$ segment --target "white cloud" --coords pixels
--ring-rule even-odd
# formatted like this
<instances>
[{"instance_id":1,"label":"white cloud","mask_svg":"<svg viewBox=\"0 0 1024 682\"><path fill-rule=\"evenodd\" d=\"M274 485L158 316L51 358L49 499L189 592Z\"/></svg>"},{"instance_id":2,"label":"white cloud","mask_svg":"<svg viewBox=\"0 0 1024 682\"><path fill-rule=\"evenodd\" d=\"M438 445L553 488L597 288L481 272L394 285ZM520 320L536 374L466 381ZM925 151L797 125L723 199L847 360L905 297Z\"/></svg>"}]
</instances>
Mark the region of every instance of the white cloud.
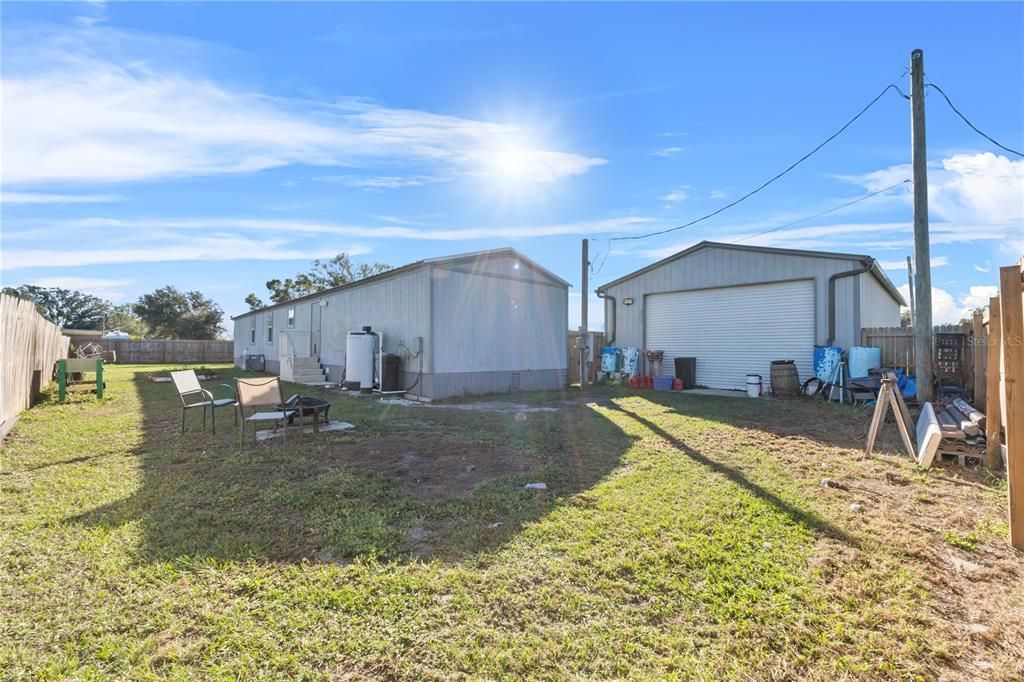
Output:
<instances>
[{"instance_id":1,"label":"white cloud","mask_svg":"<svg viewBox=\"0 0 1024 682\"><path fill-rule=\"evenodd\" d=\"M987 152L955 154L941 160L929 162L929 216L932 222L932 244L975 241L983 239L1002 240L1007 253L1018 254L1024 250L1024 160L1013 160ZM912 176L909 164L901 164L858 176L839 176L872 192ZM912 203L912 192L896 192L890 197L906 205Z\"/></svg>"},{"instance_id":2,"label":"white cloud","mask_svg":"<svg viewBox=\"0 0 1024 682\"><path fill-rule=\"evenodd\" d=\"M723 199L727 198L727 194L723 191L718 189L713 189L710 194L709 198L714 200Z\"/></svg>"},{"instance_id":3,"label":"white cloud","mask_svg":"<svg viewBox=\"0 0 1024 682\"><path fill-rule=\"evenodd\" d=\"M985 307L989 305L990 299L999 295L999 288L995 286L986 285L988 286L970 286L969 293L961 297L960 302L967 309L972 310Z\"/></svg>"},{"instance_id":4,"label":"white cloud","mask_svg":"<svg viewBox=\"0 0 1024 682\"><path fill-rule=\"evenodd\" d=\"M686 147L672 146L664 148L651 152L651 155L656 156L663 157L667 158L682 152L686 150Z\"/></svg>"},{"instance_id":5,"label":"white cloud","mask_svg":"<svg viewBox=\"0 0 1024 682\"><path fill-rule=\"evenodd\" d=\"M53 203L105 203L121 201L122 197L116 195L102 194L64 194L21 192L3 192L0 196L0 204L30 204Z\"/></svg>"},{"instance_id":6,"label":"white cloud","mask_svg":"<svg viewBox=\"0 0 1024 682\"><path fill-rule=\"evenodd\" d=\"M70 267L132 263L181 261L285 260L307 260L330 257L340 252L356 255L369 253L370 249L363 246L328 243L321 240L313 240L296 244L283 239L258 238L254 239L232 235L196 236L190 235L184 239L162 238L159 243L133 244L110 243L102 249L69 249L63 250L41 249L4 250L2 267L6 271L35 267Z\"/></svg>"},{"instance_id":7,"label":"white cloud","mask_svg":"<svg viewBox=\"0 0 1024 682\"><path fill-rule=\"evenodd\" d=\"M686 132L662 132L657 134L657 136L662 137L681 137L689 134Z\"/></svg>"},{"instance_id":8,"label":"white cloud","mask_svg":"<svg viewBox=\"0 0 1024 682\"><path fill-rule=\"evenodd\" d=\"M991 262L987 259L984 266L977 264L973 265L974 269L979 272L986 273L991 271Z\"/></svg>"},{"instance_id":9,"label":"white cloud","mask_svg":"<svg viewBox=\"0 0 1024 682\"><path fill-rule=\"evenodd\" d=\"M887 270L893 270L903 272L906 270L906 260L884 261L880 261L879 265ZM948 257L944 256L930 258L930 264L932 268L940 267L948 265L949 263Z\"/></svg>"},{"instance_id":10,"label":"white cloud","mask_svg":"<svg viewBox=\"0 0 1024 682\"><path fill-rule=\"evenodd\" d=\"M687 190L691 189L689 185L685 185L673 190L658 198L662 201L671 202L679 202L684 201L690 197Z\"/></svg>"},{"instance_id":11,"label":"white cloud","mask_svg":"<svg viewBox=\"0 0 1024 682\"><path fill-rule=\"evenodd\" d=\"M132 280L95 278L72 276L50 276L35 279L30 283L37 286L49 288L60 288L79 291L97 296L101 298L116 302L125 298L125 294L119 288L132 284Z\"/></svg>"},{"instance_id":12,"label":"white cloud","mask_svg":"<svg viewBox=\"0 0 1024 682\"><path fill-rule=\"evenodd\" d=\"M422 175L396 176L381 176L369 177L350 175L331 175L313 177L315 181L335 183L368 191L376 190L405 188L450 181L452 177L445 177Z\"/></svg>"},{"instance_id":13,"label":"white cloud","mask_svg":"<svg viewBox=\"0 0 1024 682\"><path fill-rule=\"evenodd\" d=\"M200 70L187 71L179 55L202 52L202 45L94 27L86 31L47 30L27 36L5 33L5 69L3 83L3 124L4 182L27 185L55 182L113 182L254 171L293 164L368 167L395 161L453 173L489 176L501 170L495 164L513 147L522 160L521 177L542 183L580 174L607 162L599 158L546 148L531 129L519 125L489 122L408 109L395 109L355 98L324 102L278 98L216 81Z\"/></svg>"},{"instance_id":14,"label":"white cloud","mask_svg":"<svg viewBox=\"0 0 1024 682\"><path fill-rule=\"evenodd\" d=\"M641 216L624 217L543 225L477 227L445 229L423 228L410 224L402 225L387 217L381 219L389 225L373 226L294 220L253 218L121 219L91 218L43 222L46 226L59 232L72 233L87 231L101 231L109 238L118 233L126 235L158 235L162 232L172 233L197 230L247 234L254 232L267 232L276 235L334 235L358 239L399 239L445 241L454 241L480 239L504 239L509 240L567 235L579 235L630 232L649 227L653 219ZM8 260L25 252L7 250ZM6 267L15 267L9 262Z\"/></svg>"},{"instance_id":15,"label":"white cloud","mask_svg":"<svg viewBox=\"0 0 1024 682\"><path fill-rule=\"evenodd\" d=\"M971 286L968 293L962 295L958 298L946 290L936 287L932 287L932 312L933 324L956 324L962 319L971 317L975 309L987 306L990 298L998 294L998 287L990 286ZM906 283L897 287L904 299L909 301L909 287Z\"/></svg>"}]
</instances>

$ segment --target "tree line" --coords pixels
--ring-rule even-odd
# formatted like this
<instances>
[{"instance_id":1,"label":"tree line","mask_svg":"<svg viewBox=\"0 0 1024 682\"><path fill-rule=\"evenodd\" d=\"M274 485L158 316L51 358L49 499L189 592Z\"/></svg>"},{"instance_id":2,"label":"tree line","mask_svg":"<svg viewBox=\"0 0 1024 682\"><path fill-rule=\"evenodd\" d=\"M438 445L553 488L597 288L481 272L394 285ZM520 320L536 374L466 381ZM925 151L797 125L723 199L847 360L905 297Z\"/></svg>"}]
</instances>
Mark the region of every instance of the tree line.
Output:
<instances>
[{"instance_id":1,"label":"tree line","mask_svg":"<svg viewBox=\"0 0 1024 682\"><path fill-rule=\"evenodd\" d=\"M94 295L58 287L43 287L32 285L22 285L17 287L4 287L4 293L33 301L41 315L62 328L90 330L123 331L135 338L159 338L212 340L222 337L223 311L218 304L198 291L181 291L173 286L165 286L142 296L134 303L115 304Z\"/></svg>"},{"instance_id":2,"label":"tree line","mask_svg":"<svg viewBox=\"0 0 1024 682\"><path fill-rule=\"evenodd\" d=\"M123 331L135 338L158 338L212 340L222 337L224 312L216 302L197 291L183 291L169 285L142 296L134 303L115 304L94 295L57 287L43 287L27 284L16 287L4 287L4 293L33 301L41 315L64 329ZM393 266L380 263L369 264L353 262L347 254L342 253L326 260L314 260L311 268L292 277L266 281L270 303L265 303L253 292L244 299L251 311L329 289L389 271Z\"/></svg>"}]
</instances>

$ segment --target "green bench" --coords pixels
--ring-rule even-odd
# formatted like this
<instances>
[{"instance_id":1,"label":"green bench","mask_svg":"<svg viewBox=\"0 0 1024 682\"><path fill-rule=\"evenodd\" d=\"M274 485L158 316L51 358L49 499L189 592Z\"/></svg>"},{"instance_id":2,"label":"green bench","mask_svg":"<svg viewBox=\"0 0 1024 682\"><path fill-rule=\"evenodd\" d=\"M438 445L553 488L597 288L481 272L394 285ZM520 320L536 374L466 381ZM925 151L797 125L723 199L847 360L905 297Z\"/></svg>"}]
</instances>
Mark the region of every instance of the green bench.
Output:
<instances>
[{"instance_id":1,"label":"green bench","mask_svg":"<svg viewBox=\"0 0 1024 682\"><path fill-rule=\"evenodd\" d=\"M102 398L104 389L103 372L104 362L102 358L96 358L84 359L73 358L57 360L56 369L58 384L58 395L60 403L65 401L68 385L83 383L92 383L85 381L71 381L71 374L80 374L95 373L95 391L98 398Z\"/></svg>"}]
</instances>

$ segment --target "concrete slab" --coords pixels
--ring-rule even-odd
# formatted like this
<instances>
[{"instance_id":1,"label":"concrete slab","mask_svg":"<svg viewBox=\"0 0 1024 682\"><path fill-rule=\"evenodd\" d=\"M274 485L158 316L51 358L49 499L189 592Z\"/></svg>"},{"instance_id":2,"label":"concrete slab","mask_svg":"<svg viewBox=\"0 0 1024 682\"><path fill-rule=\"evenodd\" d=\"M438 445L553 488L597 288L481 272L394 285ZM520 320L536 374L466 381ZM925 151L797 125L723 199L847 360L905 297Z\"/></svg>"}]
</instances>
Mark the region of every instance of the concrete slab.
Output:
<instances>
[{"instance_id":1,"label":"concrete slab","mask_svg":"<svg viewBox=\"0 0 1024 682\"><path fill-rule=\"evenodd\" d=\"M319 433L338 431L351 429L355 426L347 422L333 421L328 424L321 424L319 428ZM282 438L284 431L282 427L275 432L271 429L260 430L256 432L256 441L263 441L274 438ZM311 424L303 427L302 432L303 436L314 434ZM296 431L299 427L288 427L293 437L297 436Z\"/></svg>"},{"instance_id":2,"label":"concrete slab","mask_svg":"<svg viewBox=\"0 0 1024 682\"><path fill-rule=\"evenodd\" d=\"M732 398L741 398L748 399L749 397L745 391L728 390L720 389L687 389L679 392L688 395L695 395ZM770 396L760 396L763 398Z\"/></svg>"}]
</instances>

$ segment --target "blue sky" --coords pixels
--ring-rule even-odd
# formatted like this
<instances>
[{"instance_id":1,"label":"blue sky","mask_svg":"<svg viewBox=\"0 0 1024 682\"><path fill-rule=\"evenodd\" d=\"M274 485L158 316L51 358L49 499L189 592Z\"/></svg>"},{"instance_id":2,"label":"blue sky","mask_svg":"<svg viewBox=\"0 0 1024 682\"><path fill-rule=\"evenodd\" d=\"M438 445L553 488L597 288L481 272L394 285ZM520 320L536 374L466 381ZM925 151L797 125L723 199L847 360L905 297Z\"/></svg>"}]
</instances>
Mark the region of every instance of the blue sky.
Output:
<instances>
[{"instance_id":1,"label":"blue sky","mask_svg":"<svg viewBox=\"0 0 1024 682\"><path fill-rule=\"evenodd\" d=\"M641 234L686 222L745 193L811 150L890 83L909 89L905 71L912 47L925 49L926 72L978 126L1011 148L1024 148L1024 4L998 4L471 4L3 3L3 283L71 286L125 303L163 284L204 290L230 314L242 313L247 292L265 295L264 281L305 270L312 259L346 251L363 260L400 265L425 257L511 245L574 284L570 321L578 317L580 239L591 238L596 271L591 288L703 239L733 241L828 209L909 177L909 103L891 92L823 151L759 195L699 226L652 239L608 243L608 237ZM1015 263L1024 249L1024 161L995 148L956 119L937 95L927 98L936 320L955 319L993 294L1000 264ZM743 243L866 253L888 265L895 284L906 282L904 260L912 251L908 185L841 211ZM591 305L593 326L601 327L601 306Z\"/></svg>"}]
</instances>

